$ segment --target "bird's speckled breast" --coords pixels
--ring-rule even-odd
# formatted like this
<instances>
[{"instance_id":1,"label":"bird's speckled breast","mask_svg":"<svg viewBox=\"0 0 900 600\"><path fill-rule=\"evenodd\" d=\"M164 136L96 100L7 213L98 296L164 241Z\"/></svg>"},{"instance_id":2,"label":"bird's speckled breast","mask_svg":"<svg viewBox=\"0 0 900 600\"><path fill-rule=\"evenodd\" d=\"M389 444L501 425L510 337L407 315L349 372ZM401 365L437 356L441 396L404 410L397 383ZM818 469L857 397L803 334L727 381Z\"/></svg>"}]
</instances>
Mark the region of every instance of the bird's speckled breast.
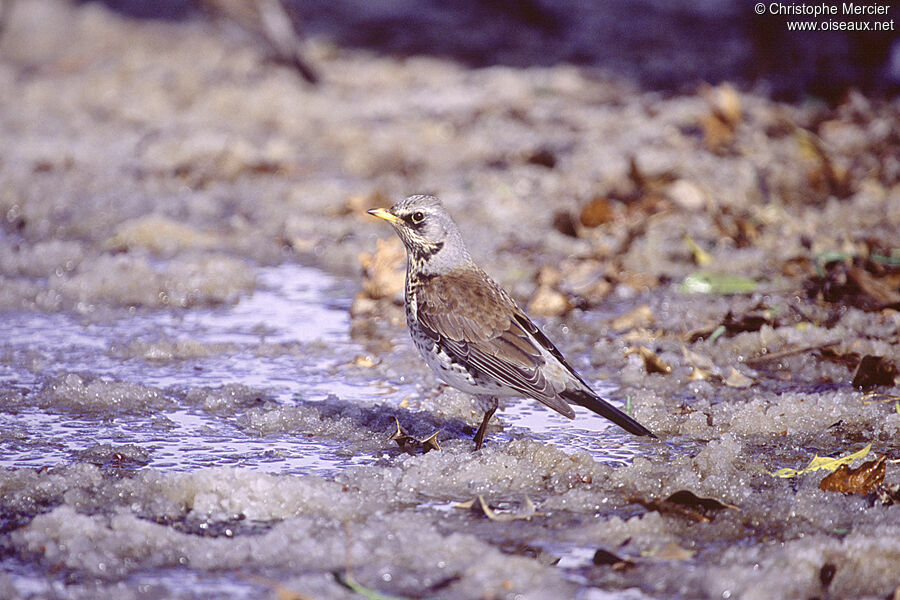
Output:
<instances>
[{"instance_id":1,"label":"bird's speckled breast","mask_svg":"<svg viewBox=\"0 0 900 600\"><path fill-rule=\"evenodd\" d=\"M418 284L412 282L408 276L406 282L405 305L408 330L415 346L424 360L440 379L446 383L464 392L476 395L492 394L499 396L518 395L513 391L508 389L491 378L479 378L461 365L437 343L422 330L417 318L418 302L417 298Z\"/></svg>"}]
</instances>

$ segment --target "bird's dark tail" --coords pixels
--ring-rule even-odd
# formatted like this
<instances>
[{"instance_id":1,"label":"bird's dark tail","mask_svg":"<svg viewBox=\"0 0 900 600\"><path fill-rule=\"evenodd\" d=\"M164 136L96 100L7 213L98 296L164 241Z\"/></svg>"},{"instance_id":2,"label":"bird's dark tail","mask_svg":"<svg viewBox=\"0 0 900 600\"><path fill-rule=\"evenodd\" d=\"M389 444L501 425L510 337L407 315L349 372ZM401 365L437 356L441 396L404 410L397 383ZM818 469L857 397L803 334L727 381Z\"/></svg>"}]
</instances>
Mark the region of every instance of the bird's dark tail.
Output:
<instances>
[{"instance_id":1,"label":"bird's dark tail","mask_svg":"<svg viewBox=\"0 0 900 600\"><path fill-rule=\"evenodd\" d=\"M569 401L576 403L606 418L634 435L656 438L654 434L634 419L616 408L598 396L582 390L567 390L559 394L564 398Z\"/></svg>"}]
</instances>

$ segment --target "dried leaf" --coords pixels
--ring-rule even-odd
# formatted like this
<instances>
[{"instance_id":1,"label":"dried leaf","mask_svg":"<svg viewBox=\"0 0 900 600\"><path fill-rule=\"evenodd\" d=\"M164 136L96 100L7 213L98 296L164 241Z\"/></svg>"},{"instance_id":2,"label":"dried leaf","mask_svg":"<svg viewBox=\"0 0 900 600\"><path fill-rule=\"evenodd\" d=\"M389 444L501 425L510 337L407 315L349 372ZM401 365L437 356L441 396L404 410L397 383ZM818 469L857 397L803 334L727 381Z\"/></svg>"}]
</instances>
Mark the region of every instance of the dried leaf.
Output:
<instances>
[{"instance_id":1,"label":"dried leaf","mask_svg":"<svg viewBox=\"0 0 900 600\"><path fill-rule=\"evenodd\" d=\"M879 356L866 355L862 357L854 373L851 384L855 387L861 389L866 389L878 386L888 386L893 385L898 372L896 364L885 357Z\"/></svg>"},{"instance_id":2,"label":"dried leaf","mask_svg":"<svg viewBox=\"0 0 900 600\"><path fill-rule=\"evenodd\" d=\"M737 506L722 502L714 498L706 497L700 497L688 490L679 490L667 497L666 501L684 506L690 508L698 509L705 513L715 512L723 509L740 510Z\"/></svg>"},{"instance_id":3,"label":"dried leaf","mask_svg":"<svg viewBox=\"0 0 900 600\"><path fill-rule=\"evenodd\" d=\"M866 261L852 254L832 252L819 255L816 260L817 274L805 282L804 286L810 296L817 297L827 302L851 306L869 311L878 311L887 308L900 308L900 274L889 271L885 272L885 267L873 261ZM867 268L862 268L850 262L863 262Z\"/></svg>"},{"instance_id":4,"label":"dried leaf","mask_svg":"<svg viewBox=\"0 0 900 600\"><path fill-rule=\"evenodd\" d=\"M685 233L684 239L694 259L695 263L699 266L704 266L708 264L712 261L712 256L695 242L692 237Z\"/></svg>"},{"instance_id":5,"label":"dried leaf","mask_svg":"<svg viewBox=\"0 0 900 600\"><path fill-rule=\"evenodd\" d=\"M682 350L684 359L687 364L693 368L689 377L690 380L704 380L713 377L715 366L709 358L692 351L682 344Z\"/></svg>"},{"instance_id":6,"label":"dried leaf","mask_svg":"<svg viewBox=\"0 0 900 600\"><path fill-rule=\"evenodd\" d=\"M670 542L664 546L658 547L645 555L662 560L689 560L694 556L695 552L683 548L674 542Z\"/></svg>"},{"instance_id":7,"label":"dried leaf","mask_svg":"<svg viewBox=\"0 0 900 600\"><path fill-rule=\"evenodd\" d=\"M557 160L556 153L551 149L547 147L539 147L529 152L526 156L526 162L530 164L541 166L551 169L555 167Z\"/></svg>"},{"instance_id":8,"label":"dried leaf","mask_svg":"<svg viewBox=\"0 0 900 600\"><path fill-rule=\"evenodd\" d=\"M865 462L857 468L851 469L845 464L840 465L835 471L829 474L820 481L819 488L824 491L847 493L867 494L884 481L886 466L886 457L882 456L874 460Z\"/></svg>"},{"instance_id":9,"label":"dried leaf","mask_svg":"<svg viewBox=\"0 0 900 600\"><path fill-rule=\"evenodd\" d=\"M752 310L736 316L730 310L726 315L721 324L710 325L692 330L684 335L685 339L692 342L702 338L708 338L711 342L717 337L725 333L732 335L738 333L759 331L765 325L776 325L770 313L764 310Z\"/></svg>"},{"instance_id":10,"label":"dried leaf","mask_svg":"<svg viewBox=\"0 0 900 600\"><path fill-rule=\"evenodd\" d=\"M396 430L392 435L388 437L388 441L395 441L402 450L409 452L419 448L424 454L431 450L441 450L437 439L440 429L427 438L421 440L407 434L402 428L397 418L395 417Z\"/></svg>"},{"instance_id":11,"label":"dried leaf","mask_svg":"<svg viewBox=\"0 0 900 600\"><path fill-rule=\"evenodd\" d=\"M670 374L672 371L672 367L660 358L651 350L643 346L632 346L626 350L625 355L638 354L643 360L645 368L648 373L653 373Z\"/></svg>"},{"instance_id":12,"label":"dried leaf","mask_svg":"<svg viewBox=\"0 0 900 600\"><path fill-rule=\"evenodd\" d=\"M867 271L858 267L852 266L847 271L848 278L856 284L861 291L871 298L874 303L883 307L892 306L900 304L900 291L885 283L880 279Z\"/></svg>"},{"instance_id":13,"label":"dried leaf","mask_svg":"<svg viewBox=\"0 0 900 600\"><path fill-rule=\"evenodd\" d=\"M615 219L615 212L609 199L603 196L596 196L581 210L580 219L582 225L589 228L593 228Z\"/></svg>"},{"instance_id":14,"label":"dried leaf","mask_svg":"<svg viewBox=\"0 0 900 600\"><path fill-rule=\"evenodd\" d=\"M532 314L540 316L561 316L572 310L573 306L566 296L549 285L540 285L528 304L528 311Z\"/></svg>"},{"instance_id":15,"label":"dried leaf","mask_svg":"<svg viewBox=\"0 0 900 600\"><path fill-rule=\"evenodd\" d=\"M746 388L751 386L755 382L751 378L745 375L732 366L727 376L723 378L724 383L729 387L740 388Z\"/></svg>"},{"instance_id":16,"label":"dried leaf","mask_svg":"<svg viewBox=\"0 0 900 600\"><path fill-rule=\"evenodd\" d=\"M665 514L683 517L696 522L710 523L717 512L724 509L741 510L736 506L721 502L713 498L698 497L693 492L686 490L679 490L664 499L653 498L631 497L629 501L640 504L646 508Z\"/></svg>"},{"instance_id":17,"label":"dried leaf","mask_svg":"<svg viewBox=\"0 0 900 600\"><path fill-rule=\"evenodd\" d=\"M608 551L601 549L597 549L592 560L593 564L598 566L607 565L611 566L615 571L621 571L629 569L635 566L634 560L624 559Z\"/></svg>"},{"instance_id":18,"label":"dried leaf","mask_svg":"<svg viewBox=\"0 0 900 600\"><path fill-rule=\"evenodd\" d=\"M787 478L794 477L811 472L823 469L833 471L842 465L847 465L858 459L861 459L867 456L871 448L872 444L870 443L859 451L842 457L834 458L815 456L806 467L800 470L789 468L782 468L775 471L772 475L776 477Z\"/></svg>"},{"instance_id":19,"label":"dried leaf","mask_svg":"<svg viewBox=\"0 0 900 600\"><path fill-rule=\"evenodd\" d=\"M526 494L522 502L515 512L497 512L488 505L482 495L478 495L475 499L455 504L453 507L468 510L472 510L484 515L489 519L494 521L503 522L519 520L529 520L535 516L542 516L536 510L536 506Z\"/></svg>"},{"instance_id":20,"label":"dried leaf","mask_svg":"<svg viewBox=\"0 0 900 600\"><path fill-rule=\"evenodd\" d=\"M370 368L374 367L377 363L373 357L365 355L360 355L355 356L352 362L353 366L365 368Z\"/></svg>"},{"instance_id":21,"label":"dried leaf","mask_svg":"<svg viewBox=\"0 0 900 600\"><path fill-rule=\"evenodd\" d=\"M364 272L363 291L366 297L373 299L401 297L405 286L405 277L404 273L406 252L399 238L393 237L388 240L380 239L376 240L376 248L373 254L362 252L358 258Z\"/></svg>"},{"instance_id":22,"label":"dried leaf","mask_svg":"<svg viewBox=\"0 0 900 600\"><path fill-rule=\"evenodd\" d=\"M709 523L713 519L698 511L664 499L654 498L635 497L629 497L629 501L643 506L649 510L658 512L664 514L683 517L695 522L700 522Z\"/></svg>"},{"instance_id":23,"label":"dried leaf","mask_svg":"<svg viewBox=\"0 0 900 600\"><path fill-rule=\"evenodd\" d=\"M692 366L690 374L688 375L688 379L692 381L697 381L709 379L714 374L711 372L695 366Z\"/></svg>"},{"instance_id":24,"label":"dried leaf","mask_svg":"<svg viewBox=\"0 0 900 600\"><path fill-rule=\"evenodd\" d=\"M423 449L423 453L426 453L431 450L442 450L437 440L437 436L440 432L440 430L436 431L428 437L419 441Z\"/></svg>"},{"instance_id":25,"label":"dried leaf","mask_svg":"<svg viewBox=\"0 0 900 600\"><path fill-rule=\"evenodd\" d=\"M702 117L700 121L700 125L703 132L704 144L709 152L720 153L728 149L734 143L734 130L730 125L714 114L707 114Z\"/></svg>"},{"instance_id":26,"label":"dried leaf","mask_svg":"<svg viewBox=\"0 0 900 600\"><path fill-rule=\"evenodd\" d=\"M567 211L559 211L554 216L553 221L553 225L556 230L565 235L571 237L578 237L578 232L572 215Z\"/></svg>"},{"instance_id":27,"label":"dried leaf","mask_svg":"<svg viewBox=\"0 0 900 600\"><path fill-rule=\"evenodd\" d=\"M739 95L732 85L726 82L714 87L708 87L704 86L701 90L701 94L708 104L711 110L725 122L732 125L738 124L742 118L742 109L741 100Z\"/></svg>"},{"instance_id":28,"label":"dried leaf","mask_svg":"<svg viewBox=\"0 0 900 600\"><path fill-rule=\"evenodd\" d=\"M716 367L710 358L695 352L689 349L683 344L681 346L685 362L690 365L696 367L706 370L711 371Z\"/></svg>"},{"instance_id":29,"label":"dried leaf","mask_svg":"<svg viewBox=\"0 0 900 600\"><path fill-rule=\"evenodd\" d=\"M704 135L704 143L709 151L720 153L726 151L734 143L736 130L742 118L742 110L740 97L733 87L726 83L715 87L705 86L699 91L710 107L710 112L702 117L701 125Z\"/></svg>"},{"instance_id":30,"label":"dried leaf","mask_svg":"<svg viewBox=\"0 0 900 600\"><path fill-rule=\"evenodd\" d=\"M643 304L624 314L617 317L610 322L610 326L613 330L618 331L630 330L638 327L645 328L653 324L655 318L652 310L648 305Z\"/></svg>"}]
</instances>

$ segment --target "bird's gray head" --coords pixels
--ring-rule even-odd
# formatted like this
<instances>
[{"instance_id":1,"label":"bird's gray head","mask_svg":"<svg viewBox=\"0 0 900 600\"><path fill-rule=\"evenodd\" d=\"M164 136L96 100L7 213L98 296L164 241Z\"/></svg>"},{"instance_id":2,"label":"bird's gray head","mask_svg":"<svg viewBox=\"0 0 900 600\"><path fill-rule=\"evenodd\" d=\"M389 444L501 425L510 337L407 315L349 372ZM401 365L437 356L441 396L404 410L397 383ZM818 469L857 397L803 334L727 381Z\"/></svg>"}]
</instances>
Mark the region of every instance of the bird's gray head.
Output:
<instances>
[{"instance_id":1,"label":"bird's gray head","mask_svg":"<svg viewBox=\"0 0 900 600\"><path fill-rule=\"evenodd\" d=\"M437 197L425 195L413 195L397 203L389 209L371 209L368 213L389 222L407 248L408 267L425 274L441 274L471 263L471 259L458 228Z\"/></svg>"}]
</instances>

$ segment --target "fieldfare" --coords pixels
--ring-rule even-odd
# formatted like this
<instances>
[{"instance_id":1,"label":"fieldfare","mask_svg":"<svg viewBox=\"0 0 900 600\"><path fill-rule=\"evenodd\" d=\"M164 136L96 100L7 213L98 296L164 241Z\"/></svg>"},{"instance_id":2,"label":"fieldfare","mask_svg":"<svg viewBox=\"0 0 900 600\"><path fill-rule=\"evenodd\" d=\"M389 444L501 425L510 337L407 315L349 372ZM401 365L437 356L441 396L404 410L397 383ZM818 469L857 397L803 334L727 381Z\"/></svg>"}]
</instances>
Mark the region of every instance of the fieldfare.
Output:
<instances>
[{"instance_id":1,"label":"fieldfare","mask_svg":"<svg viewBox=\"0 0 900 600\"><path fill-rule=\"evenodd\" d=\"M464 243L458 227L436 197L416 194L399 202L389 209L371 209L368 213L389 222L405 245L407 253L405 300L407 323L413 342L426 362L440 379L459 390L475 395L477 406L484 411L484 418L475 435L476 450L482 447L487 425L498 406L498 397L530 396L572 420L576 416L569 403L576 403L610 420L632 434L655 437L648 429L598 396L574 370L559 351L505 291L474 263Z\"/></svg>"}]
</instances>

